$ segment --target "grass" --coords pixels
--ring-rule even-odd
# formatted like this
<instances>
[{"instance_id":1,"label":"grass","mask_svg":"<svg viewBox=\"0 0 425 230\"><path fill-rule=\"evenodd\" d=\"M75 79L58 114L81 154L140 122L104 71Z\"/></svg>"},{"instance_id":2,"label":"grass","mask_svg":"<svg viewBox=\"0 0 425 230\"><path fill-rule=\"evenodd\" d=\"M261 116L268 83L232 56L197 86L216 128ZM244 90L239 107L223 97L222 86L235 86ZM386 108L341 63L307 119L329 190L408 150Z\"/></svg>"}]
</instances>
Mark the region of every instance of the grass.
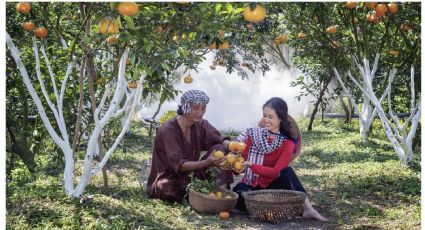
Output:
<instances>
[{"instance_id":1,"label":"grass","mask_svg":"<svg viewBox=\"0 0 425 230\"><path fill-rule=\"evenodd\" d=\"M397 156L383 134L379 121L375 123L369 142L362 141L359 137L357 124L348 125L336 120L327 121L323 123L316 121L313 132L306 132L307 120L302 119L299 124L303 130L304 142L301 156L292 163L310 198L319 211L332 220L325 224L312 221L303 221L297 223L301 226L319 226L324 229L420 229L420 149L416 149L414 159L409 168L401 168ZM148 137L146 129L141 126L135 126L132 131L135 135L126 138L108 163L107 167L110 189L104 192L101 173L95 176L86 189L84 202L66 197L61 184L62 170L53 164L48 156L37 156L38 169L36 174L32 175L21 165L12 171L13 180L6 185L7 213L7 229L227 229L249 229L256 224L254 228L273 228L260 222L256 223L247 219L233 217L228 221L223 221L213 215L200 215L193 211L188 204L174 204L146 198L144 190L140 187L138 179L142 161L149 158L153 140Z\"/></svg>"}]
</instances>

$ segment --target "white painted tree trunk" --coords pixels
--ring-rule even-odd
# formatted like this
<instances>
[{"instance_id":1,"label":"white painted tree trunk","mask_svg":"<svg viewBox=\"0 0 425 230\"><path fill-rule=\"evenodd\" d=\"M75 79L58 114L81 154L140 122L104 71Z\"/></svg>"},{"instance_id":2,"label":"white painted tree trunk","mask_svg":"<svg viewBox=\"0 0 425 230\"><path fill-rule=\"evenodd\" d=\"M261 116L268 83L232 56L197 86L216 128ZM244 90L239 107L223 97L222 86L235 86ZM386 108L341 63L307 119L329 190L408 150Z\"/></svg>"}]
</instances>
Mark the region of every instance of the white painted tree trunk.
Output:
<instances>
[{"instance_id":1,"label":"white painted tree trunk","mask_svg":"<svg viewBox=\"0 0 425 230\"><path fill-rule=\"evenodd\" d=\"M334 71L340 84L343 88L344 91L347 95L349 99L354 106L355 111L359 116L360 136L363 140L367 140L369 132L373 122L377 116L377 112L372 103L370 99L366 97L363 98L362 109L360 110L359 105L355 100L353 94L345 85L340 76L338 71L334 67ZM363 76L363 86L365 87L369 84L371 85L375 76L377 70L379 59L379 53L375 58L373 66L371 70L368 59L363 62L362 78ZM386 90L382 95L381 101L384 100L387 94Z\"/></svg>"},{"instance_id":2,"label":"white painted tree trunk","mask_svg":"<svg viewBox=\"0 0 425 230\"><path fill-rule=\"evenodd\" d=\"M74 172L75 164L72 150L67 131L66 124L64 119L62 107L67 80L75 64L71 62L68 64L67 71L61 86L60 95L57 91L54 74L51 69L49 61L42 45L41 50L45 59L49 72L53 86L56 105L51 102L43 82L40 67L40 62L38 54L37 42L35 37L33 37L33 44L36 66L36 74L40 84L43 95L54 115L55 121L60 134L55 131L51 122L47 116L43 105L29 78L28 73L20 57L19 52L8 33L6 33L6 40L7 46L11 53L23 78L24 83L35 103L41 119L53 141L60 147L64 154L65 158L64 183L65 193L71 197L80 197L83 193L86 186L92 177L102 169L116 148L130 124L132 112L133 114L136 107L140 107L140 101L142 90L142 84L144 77L140 77L137 89L133 91L126 101L125 105L119 109L119 105L127 88L127 84L124 77L127 57L130 50L127 49L122 56L120 62L119 71L112 99L108 104L105 114L101 117L99 115L111 93L111 84L107 84L105 92L97 109L94 117L95 127L89 138L88 144L83 164L83 173L77 182L77 186L74 189ZM124 127L120 134L101 162L92 171L92 160L97 144L97 138L111 118L122 116L124 112L129 114Z\"/></svg>"},{"instance_id":3,"label":"white painted tree trunk","mask_svg":"<svg viewBox=\"0 0 425 230\"><path fill-rule=\"evenodd\" d=\"M413 158L412 141L415 135L420 118L421 110L421 105L420 100L416 101L414 90L414 69L412 65L411 69L411 86L410 84L411 92L411 107L410 116L405 121L402 126L398 117L396 117L392 109L391 103L391 87L394 77L398 71L396 70L390 71L388 84L380 100L378 100L371 81L367 81L368 77L368 62L365 58L363 61L362 66L355 57L353 58L363 77L363 84L360 84L349 72L348 75L351 80L362 92L365 98L368 98L375 107L374 112L376 111L380 119L387 137L393 147L399 158L402 166L406 166ZM382 102L388 94L389 115L390 113L391 121L387 116L382 106ZM338 80L344 88L346 88L336 68L333 68ZM372 73L376 73L379 57L379 53L375 59L374 67ZM411 125L410 130L406 131L410 123Z\"/></svg>"}]
</instances>

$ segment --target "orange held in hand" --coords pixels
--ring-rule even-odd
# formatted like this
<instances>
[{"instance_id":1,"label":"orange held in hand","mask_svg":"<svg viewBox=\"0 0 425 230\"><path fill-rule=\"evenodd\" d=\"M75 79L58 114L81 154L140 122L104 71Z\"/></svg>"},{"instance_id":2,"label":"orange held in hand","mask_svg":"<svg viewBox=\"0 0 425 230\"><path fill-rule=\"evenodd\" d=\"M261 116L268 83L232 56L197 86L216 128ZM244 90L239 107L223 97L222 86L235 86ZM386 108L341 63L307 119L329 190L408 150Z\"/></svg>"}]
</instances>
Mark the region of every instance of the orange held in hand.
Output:
<instances>
[{"instance_id":1,"label":"orange held in hand","mask_svg":"<svg viewBox=\"0 0 425 230\"><path fill-rule=\"evenodd\" d=\"M216 158L220 158L224 157L224 153L221 151L215 151L213 154L214 157Z\"/></svg>"},{"instance_id":2,"label":"orange held in hand","mask_svg":"<svg viewBox=\"0 0 425 230\"><path fill-rule=\"evenodd\" d=\"M237 171L239 172L240 171L244 168L244 163L238 161L234 163L233 168Z\"/></svg>"},{"instance_id":3,"label":"orange held in hand","mask_svg":"<svg viewBox=\"0 0 425 230\"><path fill-rule=\"evenodd\" d=\"M238 152L242 152L246 149L247 145L243 142L237 142L237 144Z\"/></svg>"},{"instance_id":4,"label":"orange held in hand","mask_svg":"<svg viewBox=\"0 0 425 230\"><path fill-rule=\"evenodd\" d=\"M228 146L228 149L233 152L238 152L238 149L237 142L233 141L231 141Z\"/></svg>"}]
</instances>

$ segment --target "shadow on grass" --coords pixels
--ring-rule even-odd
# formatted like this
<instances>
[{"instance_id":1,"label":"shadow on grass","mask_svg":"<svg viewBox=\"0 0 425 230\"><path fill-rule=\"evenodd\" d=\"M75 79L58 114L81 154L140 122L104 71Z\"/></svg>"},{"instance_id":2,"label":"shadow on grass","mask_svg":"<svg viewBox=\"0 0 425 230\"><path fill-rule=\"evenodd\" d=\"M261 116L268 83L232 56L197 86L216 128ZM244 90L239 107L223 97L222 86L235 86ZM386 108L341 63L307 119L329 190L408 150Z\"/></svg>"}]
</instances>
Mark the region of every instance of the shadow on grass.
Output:
<instances>
[{"instance_id":1,"label":"shadow on grass","mask_svg":"<svg viewBox=\"0 0 425 230\"><path fill-rule=\"evenodd\" d=\"M361 142L363 141L353 141L347 144L356 146L353 150L349 151L344 150L344 146L340 146L340 151L327 151L320 147L314 148L310 151L306 152L307 157L314 157L317 162L326 165L333 165L343 163L373 162L385 162L391 160L396 160L398 159L396 155L391 153L391 149L388 148L388 145L375 142L376 141ZM314 160L305 159L306 163L310 163Z\"/></svg>"}]
</instances>

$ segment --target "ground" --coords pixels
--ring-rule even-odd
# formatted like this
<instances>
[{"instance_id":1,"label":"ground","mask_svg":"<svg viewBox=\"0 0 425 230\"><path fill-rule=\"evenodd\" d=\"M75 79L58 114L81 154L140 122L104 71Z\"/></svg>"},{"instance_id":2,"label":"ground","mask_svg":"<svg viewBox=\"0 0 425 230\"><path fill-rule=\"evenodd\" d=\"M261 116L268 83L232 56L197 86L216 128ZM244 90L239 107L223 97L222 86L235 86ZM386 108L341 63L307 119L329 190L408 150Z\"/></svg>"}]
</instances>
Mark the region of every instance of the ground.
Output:
<instances>
[{"instance_id":1,"label":"ground","mask_svg":"<svg viewBox=\"0 0 425 230\"><path fill-rule=\"evenodd\" d=\"M408 168L401 168L397 157L383 134L379 121L374 124L374 130L368 142L360 140L358 132L358 124L348 125L336 120L315 123L314 130L308 133L305 129L307 122L304 118L300 123L304 138L302 154L292 165L308 193L314 207L331 221L327 223L301 219L276 224L272 224L250 220L246 214L232 213L230 219L226 221L221 220L215 215L200 215L193 211L188 204L172 204L153 199L147 199L145 193L139 182L140 170L143 160L149 159L152 139L147 136L146 128L139 125L132 127L132 135L125 138L121 147L114 154L107 165L109 181L109 191L103 191L101 173L95 176L85 191L85 199L79 200L66 197L61 184L62 172L61 166L52 162L51 155L37 155L38 171L33 176L21 165L12 172L13 179L6 185L7 229L122 229L420 229L420 148L415 149L415 158ZM76 169L77 174L82 170Z\"/></svg>"}]
</instances>

